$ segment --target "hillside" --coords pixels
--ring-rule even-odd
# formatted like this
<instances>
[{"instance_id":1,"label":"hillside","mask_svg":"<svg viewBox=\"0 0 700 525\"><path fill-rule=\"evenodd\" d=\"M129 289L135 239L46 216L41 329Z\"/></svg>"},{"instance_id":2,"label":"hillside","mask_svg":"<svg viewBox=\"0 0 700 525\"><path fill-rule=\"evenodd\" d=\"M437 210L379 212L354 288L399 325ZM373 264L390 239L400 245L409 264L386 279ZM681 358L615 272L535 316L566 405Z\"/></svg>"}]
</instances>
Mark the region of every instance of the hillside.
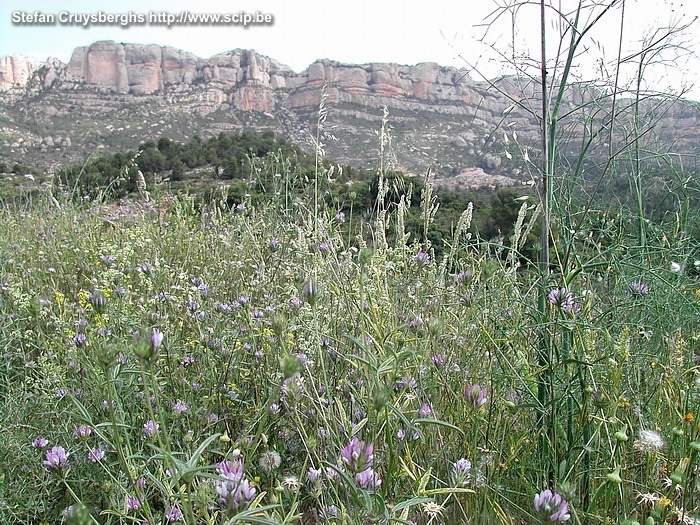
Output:
<instances>
[{"instance_id":1,"label":"hillside","mask_svg":"<svg viewBox=\"0 0 700 525\"><path fill-rule=\"evenodd\" d=\"M44 168L80 161L88 155L109 153L134 148L140 142L166 136L176 140L189 140L194 134L206 138L224 131L275 131L308 151L312 151L322 97L327 111L325 150L330 158L366 169L376 164L384 107L388 108L396 166L410 173L424 174L430 166L441 182L455 188L519 185L527 180L522 161L524 155L535 161L539 145L537 137L538 122L529 109L538 107L538 86L533 82L508 77L491 82L473 80L466 70L425 63L410 66L382 63L351 65L325 59L316 61L301 73L251 50L232 50L204 59L177 48L103 41L75 49L68 64L53 58L42 64L23 57L0 57L0 118L3 124L0 140L0 159L6 163L23 162ZM697 104L649 99L642 106L645 122L654 126L653 133L644 134L643 141L664 152L683 155L695 154L700 133ZM603 124L610 116L610 103L595 89L575 84L569 91L561 132L569 136L570 154L575 154L585 132L583 123L593 120ZM629 141L629 101L618 102L621 142ZM596 151L607 151L607 136L596 138L591 149L591 166L595 165Z\"/></svg>"}]
</instances>

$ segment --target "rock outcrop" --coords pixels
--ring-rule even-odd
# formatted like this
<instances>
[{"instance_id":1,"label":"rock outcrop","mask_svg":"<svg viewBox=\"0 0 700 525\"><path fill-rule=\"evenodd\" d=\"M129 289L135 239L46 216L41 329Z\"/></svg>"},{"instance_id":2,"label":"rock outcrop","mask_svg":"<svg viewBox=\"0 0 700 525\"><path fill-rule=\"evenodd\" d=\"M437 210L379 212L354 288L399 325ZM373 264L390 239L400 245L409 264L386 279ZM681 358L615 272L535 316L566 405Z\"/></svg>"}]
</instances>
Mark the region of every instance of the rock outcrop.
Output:
<instances>
[{"instance_id":1,"label":"rock outcrop","mask_svg":"<svg viewBox=\"0 0 700 525\"><path fill-rule=\"evenodd\" d=\"M537 157L539 123L527 108L538 106L539 88L535 82L508 77L490 83L473 81L465 70L425 62L411 66L386 63L346 64L326 59L318 60L300 73L252 50L235 49L205 59L173 47L101 41L75 49L67 65L54 58L42 63L18 56L0 58L0 117L6 122L3 141L10 160L25 159L35 151L38 161L77 160L96 149L111 150L132 148L139 141L164 136L186 140L195 134L203 136L246 127L280 132L295 142L312 150L319 105L324 95L332 133L340 140L326 142L329 157L367 167L377 162L377 132L382 126L382 107L389 108L398 165L418 174L431 167L434 173L459 178L463 185L487 184L502 185L518 179L518 160ZM658 117L655 129L669 136L675 152L694 152L700 140L700 116L696 107L664 104L649 104ZM574 112L576 107L596 96L595 88L572 86L567 98L567 132L574 138L587 116ZM47 132L37 131L35 115L41 115ZM49 132L63 140L45 140ZM604 110L595 118L606 119Z\"/></svg>"},{"instance_id":2,"label":"rock outcrop","mask_svg":"<svg viewBox=\"0 0 700 525\"><path fill-rule=\"evenodd\" d=\"M31 77L38 69L40 62L23 56L8 56L6 57L0 57L0 91L6 91L14 89L26 87Z\"/></svg>"}]
</instances>

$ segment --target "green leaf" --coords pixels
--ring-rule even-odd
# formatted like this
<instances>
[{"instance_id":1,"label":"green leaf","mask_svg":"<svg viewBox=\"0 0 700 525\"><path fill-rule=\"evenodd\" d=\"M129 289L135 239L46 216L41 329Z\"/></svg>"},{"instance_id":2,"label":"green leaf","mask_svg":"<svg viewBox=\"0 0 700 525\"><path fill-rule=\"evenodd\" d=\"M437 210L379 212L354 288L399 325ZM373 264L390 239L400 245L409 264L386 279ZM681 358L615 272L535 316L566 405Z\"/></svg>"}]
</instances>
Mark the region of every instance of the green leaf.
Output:
<instances>
[{"instance_id":1,"label":"green leaf","mask_svg":"<svg viewBox=\"0 0 700 525\"><path fill-rule=\"evenodd\" d=\"M456 431L463 435L464 435L464 431L461 429L451 424L444 421L432 418L420 418L413 421L415 425L424 424L431 424L445 427Z\"/></svg>"}]
</instances>

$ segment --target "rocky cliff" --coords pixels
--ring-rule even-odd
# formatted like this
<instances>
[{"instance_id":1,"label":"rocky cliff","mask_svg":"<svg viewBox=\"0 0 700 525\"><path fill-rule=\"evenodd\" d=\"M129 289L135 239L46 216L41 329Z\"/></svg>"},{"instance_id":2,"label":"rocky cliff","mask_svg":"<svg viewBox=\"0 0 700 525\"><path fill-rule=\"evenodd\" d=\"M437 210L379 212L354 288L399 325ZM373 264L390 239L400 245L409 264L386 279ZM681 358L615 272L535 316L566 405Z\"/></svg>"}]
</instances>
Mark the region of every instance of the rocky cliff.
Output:
<instances>
[{"instance_id":1,"label":"rocky cliff","mask_svg":"<svg viewBox=\"0 0 700 525\"><path fill-rule=\"evenodd\" d=\"M326 130L339 140L326 140L328 156L367 167L377 159L378 141L376 135L382 126L382 107L388 108L398 166L420 174L431 165L443 179L457 174L478 174L473 183L503 184L516 183L522 159L527 151L538 149L538 121L528 108L537 106L538 85L509 77L493 83L473 81L465 70L424 63L411 66L382 63L354 65L319 59L301 73L251 50L233 50L204 59L185 51L169 47L101 41L75 49L67 65L53 58L42 64L19 56L0 58L0 114L5 121L0 152L10 161L30 158L41 164L73 161L97 149L108 151L135 147L140 141L165 135L184 140L197 133L202 136L245 127L279 132L301 145L311 147L322 96L328 116ZM660 129L673 137L674 148L680 152L693 152L700 134L698 112L689 105L652 104ZM571 107L592 98L595 94L576 85L568 96ZM570 118L569 132L578 137L584 113Z\"/></svg>"}]
</instances>

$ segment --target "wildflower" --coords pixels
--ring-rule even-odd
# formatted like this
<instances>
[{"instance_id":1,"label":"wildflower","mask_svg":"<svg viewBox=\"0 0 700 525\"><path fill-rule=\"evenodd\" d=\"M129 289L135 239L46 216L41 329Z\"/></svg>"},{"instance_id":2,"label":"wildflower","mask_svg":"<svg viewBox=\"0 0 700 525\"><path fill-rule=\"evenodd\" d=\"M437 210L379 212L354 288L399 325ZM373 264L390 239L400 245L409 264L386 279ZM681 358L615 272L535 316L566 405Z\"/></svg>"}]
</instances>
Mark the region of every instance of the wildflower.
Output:
<instances>
[{"instance_id":1,"label":"wildflower","mask_svg":"<svg viewBox=\"0 0 700 525\"><path fill-rule=\"evenodd\" d=\"M629 284L630 291L634 294L645 296L649 294L650 288L649 284L639 281L634 281Z\"/></svg>"},{"instance_id":2,"label":"wildflower","mask_svg":"<svg viewBox=\"0 0 700 525\"><path fill-rule=\"evenodd\" d=\"M112 255L104 255L100 257L102 261L106 266L110 266L116 262L116 257Z\"/></svg>"},{"instance_id":3,"label":"wildflower","mask_svg":"<svg viewBox=\"0 0 700 525\"><path fill-rule=\"evenodd\" d=\"M259 465L262 470L268 473L278 468L281 464L281 458L278 452L271 450L266 452L262 453L259 459Z\"/></svg>"},{"instance_id":4,"label":"wildflower","mask_svg":"<svg viewBox=\"0 0 700 525\"><path fill-rule=\"evenodd\" d=\"M281 244L279 240L275 238L274 238L269 241L269 246L271 250L275 251L279 248Z\"/></svg>"},{"instance_id":5,"label":"wildflower","mask_svg":"<svg viewBox=\"0 0 700 525\"><path fill-rule=\"evenodd\" d=\"M445 356L442 354L436 354L432 356L432 360L433 364L439 367L444 365L445 363Z\"/></svg>"},{"instance_id":6,"label":"wildflower","mask_svg":"<svg viewBox=\"0 0 700 525\"><path fill-rule=\"evenodd\" d=\"M141 502L136 496L130 495L127 498L126 502L126 506L127 512L134 511L132 510L137 510L142 506Z\"/></svg>"},{"instance_id":7,"label":"wildflower","mask_svg":"<svg viewBox=\"0 0 700 525\"><path fill-rule=\"evenodd\" d=\"M425 418L430 416L433 414L433 410L430 404L424 403L421 407L418 412L419 419L420 418Z\"/></svg>"},{"instance_id":8,"label":"wildflower","mask_svg":"<svg viewBox=\"0 0 700 525\"><path fill-rule=\"evenodd\" d=\"M287 476L283 478L282 483L283 486L288 489L292 492L297 492L301 486L300 482L296 476Z\"/></svg>"},{"instance_id":9,"label":"wildflower","mask_svg":"<svg viewBox=\"0 0 700 525\"><path fill-rule=\"evenodd\" d=\"M551 492L553 491L547 489L534 497L534 508L537 515L544 520L554 522L560 522L568 521L570 518L568 502L562 498L560 494Z\"/></svg>"},{"instance_id":10,"label":"wildflower","mask_svg":"<svg viewBox=\"0 0 700 525\"><path fill-rule=\"evenodd\" d=\"M295 396L303 394L305 390L304 386L305 382L303 376L297 372L290 377L284 380L282 385L280 388L281 393L284 398L294 398Z\"/></svg>"},{"instance_id":11,"label":"wildflower","mask_svg":"<svg viewBox=\"0 0 700 525\"><path fill-rule=\"evenodd\" d=\"M575 303L573 293L569 291L564 288L556 288L551 291L548 295L548 299L550 303L561 308L565 311L569 310L573 308Z\"/></svg>"},{"instance_id":12,"label":"wildflower","mask_svg":"<svg viewBox=\"0 0 700 525\"><path fill-rule=\"evenodd\" d=\"M464 486L468 484L471 478L472 465L470 461L464 458L462 458L454 463L452 469L451 473L453 482L456 487Z\"/></svg>"},{"instance_id":13,"label":"wildflower","mask_svg":"<svg viewBox=\"0 0 700 525\"><path fill-rule=\"evenodd\" d=\"M680 263L673 261L670 265L670 271L677 274L681 273L682 269L682 267Z\"/></svg>"},{"instance_id":14,"label":"wildflower","mask_svg":"<svg viewBox=\"0 0 700 525\"><path fill-rule=\"evenodd\" d=\"M444 509L444 507L433 501L423 503L423 512L427 514L431 519L433 519L441 514Z\"/></svg>"},{"instance_id":15,"label":"wildflower","mask_svg":"<svg viewBox=\"0 0 700 525\"><path fill-rule=\"evenodd\" d=\"M85 334L83 333L77 333L73 338L72 340L73 344L77 347L83 347L87 345L87 338Z\"/></svg>"},{"instance_id":16,"label":"wildflower","mask_svg":"<svg viewBox=\"0 0 700 525\"><path fill-rule=\"evenodd\" d=\"M295 297L290 300L290 307L295 310L299 309L303 305L303 301L298 297Z\"/></svg>"},{"instance_id":17,"label":"wildflower","mask_svg":"<svg viewBox=\"0 0 700 525\"><path fill-rule=\"evenodd\" d=\"M307 472L307 479L311 482L315 482L321 479L322 471L321 469L316 469L310 466Z\"/></svg>"},{"instance_id":18,"label":"wildflower","mask_svg":"<svg viewBox=\"0 0 700 525\"><path fill-rule=\"evenodd\" d=\"M340 475L336 469L332 467L328 466L325 471L326 477L331 481L336 481L340 479Z\"/></svg>"},{"instance_id":19,"label":"wildflower","mask_svg":"<svg viewBox=\"0 0 700 525\"><path fill-rule=\"evenodd\" d=\"M164 334L156 328L153 328L151 338L150 340L153 352L156 352L160 347L163 341Z\"/></svg>"},{"instance_id":20,"label":"wildflower","mask_svg":"<svg viewBox=\"0 0 700 525\"><path fill-rule=\"evenodd\" d=\"M150 263L144 263L137 266L137 271L138 271L144 274L150 274L154 271L154 266Z\"/></svg>"},{"instance_id":21,"label":"wildflower","mask_svg":"<svg viewBox=\"0 0 700 525\"><path fill-rule=\"evenodd\" d=\"M176 522L181 521L185 518L182 512L177 506L174 506L165 512L165 517L168 522Z\"/></svg>"},{"instance_id":22,"label":"wildflower","mask_svg":"<svg viewBox=\"0 0 700 525\"><path fill-rule=\"evenodd\" d=\"M639 504L643 506L653 507L659 500L661 498L657 495L652 493L639 493Z\"/></svg>"},{"instance_id":23,"label":"wildflower","mask_svg":"<svg viewBox=\"0 0 700 525\"><path fill-rule=\"evenodd\" d=\"M415 315L410 321L409 319L408 326L410 328L417 329L421 328L424 324L424 322L421 316L419 315Z\"/></svg>"},{"instance_id":24,"label":"wildflower","mask_svg":"<svg viewBox=\"0 0 700 525\"><path fill-rule=\"evenodd\" d=\"M173 405L173 413L174 411L176 415L181 415L187 411L188 409L188 405L180 400L177 400Z\"/></svg>"},{"instance_id":25,"label":"wildflower","mask_svg":"<svg viewBox=\"0 0 700 525\"><path fill-rule=\"evenodd\" d=\"M100 448L94 447L95 448L91 448L88 454L87 459L93 463L97 463L103 459L104 459L105 455L105 451L104 450Z\"/></svg>"},{"instance_id":26,"label":"wildflower","mask_svg":"<svg viewBox=\"0 0 700 525\"><path fill-rule=\"evenodd\" d=\"M278 403L272 403L269 407L269 413L272 415L276 415L280 413L281 409Z\"/></svg>"},{"instance_id":27,"label":"wildflower","mask_svg":"<svg viewBox=\"0 0 700 525\"><path fill-rule=\"evenodd\" d=\"M351 441L342 449L340 453L342 461L355 472L360 472L373 466L373 445L360 441L357 437L353 437Z\"/></svg>"},{"instance_id":28,"label":"wildflower","mask_svg":"<svg viewBox=\"0 0 700 525\"><path fill-rule=\"evenodd\" d=\"M418 384L415 378L411 376L403 376L400 381L397 382L394 387L394 390L398 392L406 389L410 390L414 390L418 388Z\"/></svg>"},{"instance_id":29,"label":"wildflower","mask_svg":"<svg viewBox=\"0 0 700 525\"><path fill-rule=\"evenodd\" d=\"M325 519L328 520L336 518L341 514L337 506L333 505L329 505L323 507L320 511L320 516Z\"/></svg>"},{"instance_id":30,"label":"wildflower","mask_svg":"<svg viewBox=\"0 0 700 525\"><path fill-rule=\"evenodd\" d=\"M478 408L484 405L488 400L486 388L478 384L468 385L465 390L465 397L470 404L474 409Z\"/></svg>"},{"instance_id":31,"label":"wildflower","mask_svg":"<svg viewBox=\"0 0 700 525\"><path fill-rule=\"evenodd\" d=\"M37 448L43 448L47 446L48 442L49 441L42 437L38 437L32 441L32 447Z\"/></svg>"},{"instance_id":32,"label":"wildflower","mask_svg":"<svg viewBox=\"0 0 700 525\"><path fill-rule=\"evenodd\" d=\"M64 448L60 446L54 446L51 450L46 452L45 460L43 461L43 465L50 470L55 470L64 468L68 466L68 458L70 454L66 452Z\"/></svg>"},{"instance_id":33,"label":"wildflower","mask_svg":"<svg viewBox=\"0 0 700 525\"><path fill-rule=\"evenodd\" d=\"M421 250L416 254L415 258L418 263L423 265L426 266L430 265L431 259L430 260L430 255L426 252L422 250Z\"/></svg>"},{"instance_id":34,"label":"wildflower","mask_svg":"<svg viewBox=\"0 0 700 525\"><path fill-rule=\"evenodd\" d=\"M643 452L657 452L661 450L665 447L665 441L659 433L651 430L641 430L639 434L639 439L634 442L634 448Z\"/></svg>"},{"instance_id":35,"label":"wildflower","mask_svg":"<svg viewBox=\"0 0 700 525\"><path fill-rule=\"evenodd\" d=\"M144 423L142 429L145 437L150 439L155 437L158 433L159 429L159 424L152 420L149 420Z\"/></svg>"},{"instance_id":36,"label":"wildflower","mask_svg":"<svg viewBox=\"0 0 700 525\"><path fill-rule=\"evenodd\" d=\"M380 487L382 482L380 478L378 473L371 468L367 468L367 469L360 472L355 475L355 481L358 486L364 489L371 490L375 490Z\"/></svg>"},{"instance_id":37,"label":"wildflower","mask_svg":"<svg viewBox=\"0 0 700 525\"><path fill-rule=\"evenodd\" d=\"M686 413L683 418L683 422L690 423L694 422L695 420L695 415L692 413Z\"/></svg>"},{"instance_id":38,"label":"wildflower","mask_svg":"<svg viewBox=\"0 0 700 525\"><path fill-rule=\"evenodd\" d=\"M92 431L91 427L85 425L81 425L83 426L76 427L73 432L74 437L83 439L88 437L91 435Z\"/></svg>"},{"instance_id":39,"label":"wildflower","mask_svg":"<svg viewBox=\"0 0 700 525\"><path fill-rule=\"evenodd\" d=\"M238 480L227 480L218 482L216 488L217 493L219 496L219 504L221 508L230 512L241 508L248 505L254 498L256 494L256 488L250 484L249 480L243 479Z\"/></svg>"},{"instance_id":40,"label":"wildflower","mask_svg":"<svg viewBox=\"0 0 700 525\"><path fill-rule=\"evenodd\" d=\"M142 490L145 489L146 485L146 480L142 477L140 477L140 478L136 480L135 484L137 488Z\"/></svg>"}]
</instances>

